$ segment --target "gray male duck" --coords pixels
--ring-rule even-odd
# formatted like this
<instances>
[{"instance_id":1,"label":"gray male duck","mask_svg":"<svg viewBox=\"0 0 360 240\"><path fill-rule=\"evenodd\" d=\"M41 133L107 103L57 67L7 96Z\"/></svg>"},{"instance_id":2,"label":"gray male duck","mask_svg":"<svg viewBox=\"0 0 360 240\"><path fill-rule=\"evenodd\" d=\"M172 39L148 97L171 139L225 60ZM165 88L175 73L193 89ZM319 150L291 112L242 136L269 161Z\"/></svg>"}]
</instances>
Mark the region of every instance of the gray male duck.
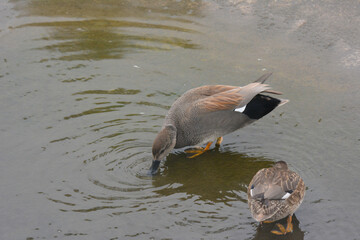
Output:
<instances>
[{"instance_id":1,"label":"gray male duck","mask_svg":"<svg viewBox=\"0 0 360 240\"><path fill-rule=\"evenodd\" d=\"M286 103L288 100L273 98L262 93L270 93L280 95L281 93L270 89L269 85L264 83L272 73L267 73L254 82L242 87L225 85L207 85L191 89L186 92L173 103L166 116L162 128L155 139L152 147L153 159L149 174L156 174L161 160L165 158L173 148L182 148L188 146L194 146L206 144L205 148L199 147L195 149L184 151L195 157L203 153L208 150L213 142L216 141L216 145L220 145L223 136L256 121L269 113L277 107Z\"/></svg>"},{"instance_id":2,"label":"gray male duck","mask_svg":"<svg viewBox=\"0 0 360 240\"><path fill-rule=\"evenodd\" d=\"M293 213L294 213L303 201L305 194L305 185L301 177L296 173L288 169L287 163L283 161L277 161L273 167L269 168L265 168L258 171L250 182L247 192L248 200L248 204L252 215L255 220L261 223L265 222L266 223L273 222L287 217L287 226L286 228L279 223L276 224L280 231L276 230L272 230L271 232L278 235L284 235L293 231L292 218Z\"/></svg>"}]
</instances>

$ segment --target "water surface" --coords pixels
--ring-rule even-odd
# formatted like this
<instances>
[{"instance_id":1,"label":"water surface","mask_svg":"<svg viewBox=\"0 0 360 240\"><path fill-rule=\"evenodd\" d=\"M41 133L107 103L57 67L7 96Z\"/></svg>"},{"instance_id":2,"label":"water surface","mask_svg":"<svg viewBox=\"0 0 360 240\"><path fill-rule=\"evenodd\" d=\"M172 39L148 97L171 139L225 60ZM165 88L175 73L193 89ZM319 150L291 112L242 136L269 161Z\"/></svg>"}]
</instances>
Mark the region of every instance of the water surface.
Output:
<instances>
[{"instance_id":1,"label":"water surface","mask_svg":"<svg viewBox=\"0 0 360 240\"><path fill-rule=\"evenodd\" d=\"M0 3L0 140L1 198L0 239L278 239L359 239L360 234L357 219L360 213L359 195L360 117L360 41L360 6L358 1L231 1L111 1L11 0ZM271 71L273 75L269 81L273 88L283 92L290 102L252 125L226 136L222 145L194 159L187 159L182 151L175 151L162 163L159 174L153 178L142 176L151 164L151 145L172 102L188 89L207 84L244 85ZM259 169L270 166L277 160L283 160L303 177L308 190L305 199L296 213L294 232L284 238L269 234L274 225L259 226L252 218L247 205L246 193L247 185Z\"/></svg>"}]
</instances>

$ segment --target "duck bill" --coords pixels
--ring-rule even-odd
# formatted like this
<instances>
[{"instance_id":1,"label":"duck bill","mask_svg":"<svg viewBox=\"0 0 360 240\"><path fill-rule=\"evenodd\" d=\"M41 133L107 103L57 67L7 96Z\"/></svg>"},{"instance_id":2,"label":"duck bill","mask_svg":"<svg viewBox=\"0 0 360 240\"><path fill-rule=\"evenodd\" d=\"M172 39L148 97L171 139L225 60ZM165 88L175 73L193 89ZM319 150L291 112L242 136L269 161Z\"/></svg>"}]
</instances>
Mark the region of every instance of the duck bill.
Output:
<instances>
[{"instance_id":1,"label":"duck bill","mask_svg":"<svg viewBox=\"0 0 360 240\"><path fill-rule=\"evenodd\" d=\"M160 165L160 162L162 161L158 160L154 160L153 159L152 164L148 172L148 175L152 175L151 176L156 174Z\"/></svg>"}]
</instances>

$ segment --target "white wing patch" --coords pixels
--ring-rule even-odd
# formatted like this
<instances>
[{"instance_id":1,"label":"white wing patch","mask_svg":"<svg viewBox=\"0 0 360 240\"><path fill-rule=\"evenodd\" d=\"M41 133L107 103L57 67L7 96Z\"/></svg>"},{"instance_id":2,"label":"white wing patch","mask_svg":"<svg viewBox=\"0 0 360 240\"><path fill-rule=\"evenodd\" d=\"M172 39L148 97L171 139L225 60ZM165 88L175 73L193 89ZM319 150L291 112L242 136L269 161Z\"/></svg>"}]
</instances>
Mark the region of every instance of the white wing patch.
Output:
<instances>
[{"instance_id":1,"label":"white wing patch","mask_svg":"<svg viewBox=\"0 0 360 240\"><path fill-rule=\"evenodd\" d=\"M281 198L283 199L287 199L291 194L292 193L287 193Z\"/></svg>"},{"instance_id":2,"label":"white wing patch","mask_svg":"<svg viewBox=\"0 0 360 240\"><path fill-rule=\"evenodd\" d=\"M243 113L244 109L245 111L246 106L247 105L243 106L244 107L234 109L234 111Z\"/></svg>"},{"instance_id":3,"label":"white wing patch","mask_svg":"<svg viewBox=\"0 0 360 240\"><path fill-rule=\"evenodd\" d=\"M250 189L250 195L253 196L253 189Z\"/></svg>"}]
</instances>

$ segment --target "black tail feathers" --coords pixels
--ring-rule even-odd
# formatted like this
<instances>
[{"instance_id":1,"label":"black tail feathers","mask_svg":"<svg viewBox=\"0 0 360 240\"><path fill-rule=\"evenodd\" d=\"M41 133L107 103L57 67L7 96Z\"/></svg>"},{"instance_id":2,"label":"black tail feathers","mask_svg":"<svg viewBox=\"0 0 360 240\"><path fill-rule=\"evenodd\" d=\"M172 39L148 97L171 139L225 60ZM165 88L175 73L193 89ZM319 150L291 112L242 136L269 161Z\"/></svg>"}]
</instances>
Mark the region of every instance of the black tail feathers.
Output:
<instances>
[{"instance_id":1,"label":"black tail feathers","mask_svg":"<svg viewBox=\"0 0 360 240\"><path fill-rule=\"evenodd\" d=\"M266 115L276 108L281 102L279 99L264 95L260 94L258 94L247 104L243 114L246 114L249 118L254 119L259 119Z\"/></svg>"}]
</instances>

